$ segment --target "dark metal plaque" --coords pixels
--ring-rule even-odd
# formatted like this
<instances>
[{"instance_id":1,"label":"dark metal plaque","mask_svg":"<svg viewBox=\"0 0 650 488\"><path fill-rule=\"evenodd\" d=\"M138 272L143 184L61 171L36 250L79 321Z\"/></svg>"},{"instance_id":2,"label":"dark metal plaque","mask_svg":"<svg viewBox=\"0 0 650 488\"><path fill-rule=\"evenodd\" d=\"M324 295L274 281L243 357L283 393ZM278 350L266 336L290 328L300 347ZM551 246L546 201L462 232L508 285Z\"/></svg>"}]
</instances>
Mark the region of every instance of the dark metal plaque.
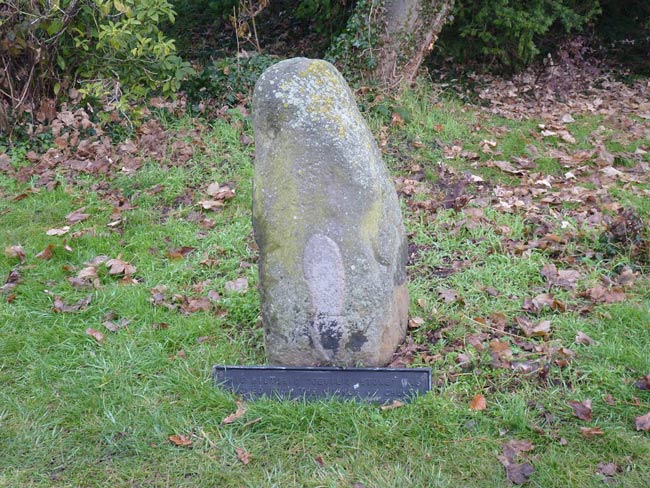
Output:
<instances>
[{"instance_id":1,"label":"dark metal plaque","mask_svg":"<svg viewBox=\"0 0 650 488\"><path fill-rule=\"evenodd\" d=\"M417 394L423 394L431 389L431 368L402 368L398 369L382 368L293 367L261 366L213 366L213 377L216 385L241 395L248 399L262 397L306 398L311 399L335 396L344 399L358 399L375 402L384 403L394 400L406 400Z\"/></svg>"}]
</instances>

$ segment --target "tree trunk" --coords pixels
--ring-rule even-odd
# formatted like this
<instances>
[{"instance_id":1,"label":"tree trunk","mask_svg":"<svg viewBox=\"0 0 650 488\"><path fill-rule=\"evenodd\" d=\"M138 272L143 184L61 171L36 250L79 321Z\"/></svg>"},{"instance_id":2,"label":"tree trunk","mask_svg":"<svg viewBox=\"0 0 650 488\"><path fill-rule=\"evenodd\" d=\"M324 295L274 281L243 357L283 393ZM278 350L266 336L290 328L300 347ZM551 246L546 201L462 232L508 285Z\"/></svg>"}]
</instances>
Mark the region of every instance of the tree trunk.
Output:
<instances>
[{"instance_id":1,"label":"tree trunk","mask_svg":"<svg viewBox=\"0 0 650 488\"><path fill-rule=\"evenodd\" d=\"M383 30L379 32L380 45L379 50L375 52L376 60L376 67L374 71L374 77L380 84L390 87L394 87L404 84L409 84L413 82L420 66L432 48L443 26L449 18L454 4L454 0L386 0L379 18Z\"/></svg>"}]
</instances>

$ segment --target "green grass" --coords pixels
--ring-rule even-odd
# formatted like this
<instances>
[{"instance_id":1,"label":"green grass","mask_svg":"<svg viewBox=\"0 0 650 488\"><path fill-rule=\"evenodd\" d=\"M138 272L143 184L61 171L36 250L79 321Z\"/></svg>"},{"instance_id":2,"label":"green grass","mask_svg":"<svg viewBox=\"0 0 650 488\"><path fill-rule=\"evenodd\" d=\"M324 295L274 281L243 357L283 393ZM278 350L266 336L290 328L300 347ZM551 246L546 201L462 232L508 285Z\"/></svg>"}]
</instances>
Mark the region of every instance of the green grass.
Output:
<instances>
[{"instance_id":1,"label":"green grass","mask_svg":"<svg viewBox=\"0 0 650 488\"><path fill-rule=\"evenodd\" d=\"M483 487L510 486L498 457L506 440L529 439L535 446L529 461L534 468L529 487L592 487L604 485L596 467L602 462L617 462L616 486L643 487L650 478L650 434L634 430L634 418L650 412L650 392L637 389L633 383L650 372L650 297L645 262L623 250L618 255L590 254L603 227L587 228L581 238L560 227L563 220L574 222L580 204L560 206L544 216L552 224L549 231L569 240L560 250L537 248L515 253L507 242L529 242L538 226L522 211L502 212L487 204L476 223L461 211L439 209L433 216L419 211L402 198L409 241L420 249L410 273L411 315L424 317L424 324L410 334L433 358L434 391L400 408L384 411L376 405L330 400L313 402L261 400L248 403L245 415L230 426L221 422L236 409L233 396L212 386L210 375L213 364L259 364L264 362L257 292L256 252L249 246L252 148L239 145L240 130L251 132L247 122L237 117L215 120L202 130L202 142L189 164L161 168L158 162L148 162L137 173L110 179L108 193L93 192L94 178L83 177L14 201L28 187L0 174L0 244L24 247L26 263L0 254L0 275L4 279L13 268L23 274L11 300L0 294L0 487L206 486L245 487ZM502 161L521 155L532 142L540 151L537 172L559 175L565 171L547 153L558 141L531 139L539 121L515 122L488 116L462 104L419 88L399 101L412 115L405 127L390 129L392 141L436 177L443 152L434 140L477 152L482 139L496 139ZM509 344L515 361L535 360L541 353L522 347L569 347L576 357L563 368L552 362L546 377L492 367L489 346L477 351L468 340L473 334L494 334L492 316L499 312L505 317L507 334L495 337ZM549 291L539 270L548 263L581 272L575 290L551 289L568 311L544 309L537 316L521 310L524 300ZM624 264L640 272L625 301L581 310L588 301L578 295ZM98 268L99 288L77 289L67 281L99 254L135 264L135 284L124 284L101 264ZM209 182L231 182L237 194L220 212L202 212L216 224L208 231L192 220ZM174 296L199 297L212 290L222 295L213 311L188 313L152 304L152 288L165 286L166 303L174 304ZM462 158L444 161L461 174L468 169L491 184L517 185L519 180L482 165L492 157L482 154L476 166ZM650 218L644 183L612 186L608 195ZM524 315L552 323L549 339L522 339L514 318ZM587 146L590 132L605 122L593 116L576 117L576 149ZM67 236L46 236L46 230L65 226L65 215L83 206L91 217L74 225ZM93 301L79 312L58 313L53 310L55 295L69 305L89 295ZM567 400L593 401L593 420L577 420ZM109 193L126 198L134 208L121 213L122 224L112 227L114 202ZM108 313L130 320L128 326L113 333L102 326ZM251 286L243 295L225 291L225 282L244 276ZM468 402L480 392L488 399L486 411L471 412ZM438 296L438 288L455 289L463 301L447 303ZM196 248L183 259L169 259L168 250L184 245ZM192 440L192 447L175 447L167 437L183 434ZM580 427L600 427L605 435L589 438L581 435ZM166 120L171 129L189 129L195 120ZM597 342L589 347L574 343L579 330ZM49 261L34 257L51 243L55 246ZM408 173L408 167L389 154L393 170ZM85 332L88 327L101 331L106 337L99 343ZM467 191L479 201L491 191L472 187ZM405 147L401 138L422 140L424 148ZM237 458L238 447L251 455L248 465ZM445 179L426 178L426 185L445 184ZM509 131L495 137L494 130L506 125ZM379 132L382 121L374 118L370 125ZM414 365L424 364L424 356L416 356ZM211 268L201 263L208 258L215 260ZM457 362L465 354L470 363Z\"/></svg>"}]
</instances>

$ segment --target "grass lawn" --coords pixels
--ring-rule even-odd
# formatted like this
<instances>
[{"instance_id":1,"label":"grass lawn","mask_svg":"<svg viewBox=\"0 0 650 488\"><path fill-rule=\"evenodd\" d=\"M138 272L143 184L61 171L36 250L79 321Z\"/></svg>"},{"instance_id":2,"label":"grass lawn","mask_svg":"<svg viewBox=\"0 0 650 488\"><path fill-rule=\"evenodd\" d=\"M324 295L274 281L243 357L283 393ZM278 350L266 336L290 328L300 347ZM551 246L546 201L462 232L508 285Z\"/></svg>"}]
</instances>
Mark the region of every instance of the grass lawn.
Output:
<instances>
[{"instance_id":1,"label":"grass lawn","mask_svg":"<svg viewBox=\"0 0 650 488\"><path fill-rule=\"evenodd\" d=\"M396 180L410 243L409 283L412 321L407 341L392 364L433 368L434 391L394 410L355 402L254 401L246 404L246 412L229 425L221 422L237 408L233 395L213 387L210 376L212 364L264 364L264 357L257 291L257 267L250 218L253 136L248 119L236 110L209 120L160 113L161 124L137 134L136 168L93 174L58 163L23 177L36 164L27 144L5 152L12 170L0 174L0 285L0 487L398 487L497 487L519 480L535 487L646 486L650 483L650 420L639 419L650 411L650 332L650 288L648 284L650 202L650 122L635 115L576 110L570 122L559 122L561 113L515 120L421 87L394 101L407 116L403 120L370 111L367 115ZM485 397L485 408L476 407L477 394ZM68 155L80 154L69 139ZM126 141L114 136L114 149Z\"/></svg>"}]
</instances>

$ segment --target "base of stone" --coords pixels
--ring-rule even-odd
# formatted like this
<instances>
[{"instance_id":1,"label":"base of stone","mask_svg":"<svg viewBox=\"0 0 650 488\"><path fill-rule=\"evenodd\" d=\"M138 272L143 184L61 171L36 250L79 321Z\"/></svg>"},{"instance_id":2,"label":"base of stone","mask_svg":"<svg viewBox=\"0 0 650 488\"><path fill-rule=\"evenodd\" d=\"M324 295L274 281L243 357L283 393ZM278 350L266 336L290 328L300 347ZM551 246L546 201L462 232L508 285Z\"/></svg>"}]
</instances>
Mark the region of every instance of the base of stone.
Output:
<instances>
[{"instance_id":1,"label":"base of stone","mask_svg":"<svg viewBox=\"0 0 650 488\"><path fill-rule=\"evenodd\" d=\"M213 370L213 377L215 385L250 399L264 397L281 399L286 398L324 399L333 397L344 400L359 400L378 403L388 403L396 400L408 401L418 395L422 395L431 390L431 368L356 368L310 367L256 366L232 366L214 365Z\"/></svg>"}]
</instances>

